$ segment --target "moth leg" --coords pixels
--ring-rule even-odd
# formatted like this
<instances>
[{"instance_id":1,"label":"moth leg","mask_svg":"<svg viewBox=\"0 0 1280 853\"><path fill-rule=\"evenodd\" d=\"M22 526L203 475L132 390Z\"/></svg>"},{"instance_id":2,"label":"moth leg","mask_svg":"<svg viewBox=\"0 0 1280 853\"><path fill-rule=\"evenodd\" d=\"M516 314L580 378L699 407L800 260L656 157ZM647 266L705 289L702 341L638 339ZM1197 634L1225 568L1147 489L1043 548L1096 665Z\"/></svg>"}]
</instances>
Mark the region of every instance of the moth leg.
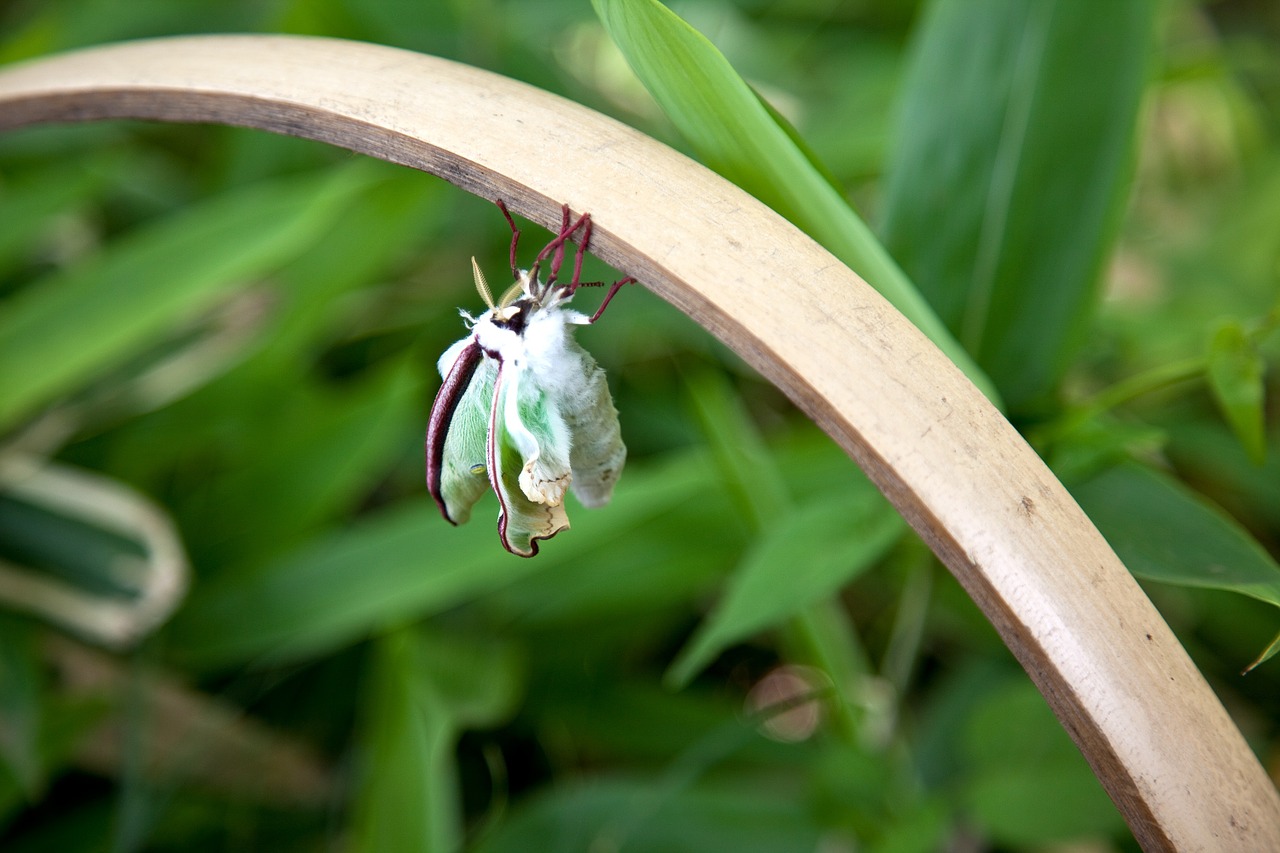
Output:
<instances>
[{"instance_id":1,"label":"moth leg","mask_svg":"<svg viewBox=\"0 0 1280 853\"><path fill-rule=\"evenodd\" d=\"M599 281L581 282L581 271L584 255L588 251L593 225L592 221L587 217L582 237L578 245L573 276L568 288L570 294L574 293L579 287L601 287L605 284ZM611 300L621 287L627 284L637 282L633 277L627 276L611 285L604 299L593 315L586 321L589 325L598 320Z\"/></svg>"},{"instance_id":2,"label":"moth leg","mask_svg":"<svg viewBox=\"0 0 1280 853\"><path fill-rule=\"evenodd\" d=\"M563 257L563 246L566 240L570 239L577 231L590 221L590 213L584 213L575 221L571 221L568 205L562 205L562 213L563 223L561 231L555 238L544 247L535 260L531 270L531 278L536 278L536 274L540 264L550 256L552 260L551 271L547 284L548 289L556 279Z\"/></svg>"},{"instance_id":3,"label":"moth leg","mask_svg":"<svg viewBox=\"0 0 1280 853\"><path fill-rule=\"evenodd\" d=\"M584 256L588 249L591 237L593 224L590 219L586 218L582 236L578 243L573 274L568 290L571 295L581 285L581 273Z\"/></svg>"},{"instance_id":4,"label":"moth leg","mask_svg":"<svg viewBox=\"0 0 1280 853\"><path fill-rule=\"evenodd\" d=\"M517 252L518 244L521 232L517 227L504 202L500 199L496 199L495 203L499 208L506 219L512 231L512 236L509 253L509 258L510 268L513 279L518 279L517 258Z\"/></svg>"},{"instance_id":5,"label":"moth leg","mask_svg":"<svg viewBox=\"0 0 1280 853\"><path fill-rule=\"evenodd\" d=\"M587 321L588 324L593 324L601 317L609 303L622 286L632 283L636 283L636 278L628 276L615 282L610 287L608 293L595 312Z\"/></svg>"},{"instance_id":6,"label":"moth leg","mask_svg":"<svg viewBox=\"0 0 1280 853\"><path fill-rule=\"evenodd\" d=\"M562 221L559 234L557 236L557 244L552 257L547 285L548 289L556 280L563 262L564 250L564 238L570 233L569 229L571 214L567 204L562 204Z\"/></svg>"}]
</instances>

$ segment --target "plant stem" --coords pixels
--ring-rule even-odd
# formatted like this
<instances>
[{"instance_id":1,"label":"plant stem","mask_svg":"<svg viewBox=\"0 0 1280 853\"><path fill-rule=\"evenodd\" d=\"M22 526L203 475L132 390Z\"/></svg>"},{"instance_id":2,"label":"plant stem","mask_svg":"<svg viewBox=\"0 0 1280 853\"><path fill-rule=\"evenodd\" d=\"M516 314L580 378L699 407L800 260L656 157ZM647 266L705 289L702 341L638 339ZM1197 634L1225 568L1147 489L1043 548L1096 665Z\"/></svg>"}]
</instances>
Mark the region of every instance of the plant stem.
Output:
<instances>
[{"instance_id":1,"label":"plant stem","mask_svg":"<svg viewBox=\"0 0 1280 853\"><path fill-rule=\"evenodd\" d=\"M1121 380L1105 388L1083 403L1068 410L1062 417L1048 425L1033 443L1042 448L1072 434L1083 425L1105 413L1138 397L1184 382L1202 378L1207 371L1208 359L1204 356L1197 356L1163 364Z\"/></svg>"}]
</instances>

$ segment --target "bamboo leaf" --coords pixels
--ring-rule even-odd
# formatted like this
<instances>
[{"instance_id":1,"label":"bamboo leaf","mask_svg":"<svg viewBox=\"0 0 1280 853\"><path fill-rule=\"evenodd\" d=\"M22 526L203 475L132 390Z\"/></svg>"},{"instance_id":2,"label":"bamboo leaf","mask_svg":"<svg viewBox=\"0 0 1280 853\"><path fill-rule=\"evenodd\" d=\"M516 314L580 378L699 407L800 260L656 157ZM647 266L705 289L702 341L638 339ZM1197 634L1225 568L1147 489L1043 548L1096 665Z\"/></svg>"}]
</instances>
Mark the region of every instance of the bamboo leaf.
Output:
<instances>
[{"instance_id":1,"label":"bamboo leaf","mask_svg":"<svg viewBox=\"0 0 1280 853\"><path fill-rule=\"evenodd\" d=\"M752 194L803 229L875 287L957 364L993 400L995 388L956 341L865 223L836 190L806 152L800 148L757 95L708 40L657 0L592 0L599 18L639 79L707 165Z\"/></svg>"},{"instance_id":2,"label":"bamboo leaf","mask_svg":"<svg viewBox=\"0 0 1280 853\"><path fill-rule=\"evenodd\" d=\"M1264 399L1264 360L1239 323L1227 322L1218 327L1211 340L1208 356L1208 376L1210 389L1221 411L1253 463L1258 466L1264 463L1266 454Z\"/></svg>"},{"instance_id":3,"label":"bamboo leaf","mask_svg":"<svg viewBox=\"0 0 1280 853\"><path fill-rule=\"evenodd\" d=\"M555 566L559 561L611 552L625 535L644 536L651 519L707 489L711 481L706 466L686 455L651 469L629 470L607 512L597 513L563 539L563 546L535 561L517 559L502 550L493 525L474 522L454 529L444 522L432 502L412 502L314 540L253 571L221 576L215 582L195 587L188 602L173 620L174 641L186 656L209 666L241 661L278 661L302 659L326 652L396 621L437 613L509 585L533 571Z\"/></svg>"},{"instance_id":4,"label":"bamboo leaf","mask_svg":"<svg viewBox=\"0 0 1280 853\"><path fill-rule=\"evenodd\" d=\"M339 171L322 181L309 174L231 191L182 214L143 228L111 245L104 253L31 285L5 305L0 318L0 428L121 363L164 336L177 324L209 307L236 286L272 270L313 243L332 224L356 191L366 185L369 171L361 167Z\"/></svg>"},{"instance_id":5,"label":"bamboo leaf","mask_svg":"<svg viewBox=\"0 0 1280 853\"><path fill-rule=\"evenodd\" d=\"M905 525L895 511L867 481L853 481L862 485L802 506L769 526L735 571L724 594L668 671L667 681L681 687L726 647L798 615L809 606L830 596L882 558L904 533Z\"/></svg>"},{"instance_id":6,"label":"bamboo leaf","mask_svg":"<svg viewBox=\"0 0 1280 853\"><path fill-rule=\"evenodd\" d=\"M1099 272L1116 233L1132 170L1134 129L1150 61L1157 4L1148 0L940 0L929 6L916 41L886 175L881 232L890 251L952 331L994 381L1012 410L1023 411L1045 402L1079 345L1097 299Z\"/></svg>"},{"instance_id":7,"label":"bamboo leaf","mask_svg":"<svg viewBox=\"0 0 1280 853\"><path fill-rule=\"evenodd\" d=\"M461 839L461 810L457 795L453 753L458 732L455 722L431 685L416 632L406 627L379 638L374 647L372 674L364 694L362 783L354 804L352 848L359 851L393 850L414 853L458 849Z\"/></svg>"},{"instance_id":8,"label":"bamboo leaf","mask_svg":"<svg viewBox=\"0 0 1280 853\"><path fill-rule=\"evenodd\" d=\"M1133 574L1151 580L1184 586L1225 590L1247 595L1280 607L1280 567L1261 545L1226 512L1172 478L1136 463L1128 462L1112 468L1071 489L1073 494Z\"/></svg>"},{"instance_id":9,"label":"bamboo leaf","mask_svg":"<svg viewBox=\"0 0 1280 853\"><path fill-rule=\"evenodd\" d=\"M0 781L0 791L4 786L4 781L12 781L27 800L38 800L45 782L45 770L39 749L44 699L44 684L40 666L35 624L4 612L0 617L0 689Z\"/></svg>"},{"instance_id":10,"label":"bamboo leaf","mask_svg":"<svg viewBox=\"0 0 1280 853\"><path fill-rule=\"evenodd\" d=\"M1269 645L1260 653L1258 657L1243 670L1243 674L1246 674L1273 657L1280 652L1280 634L1279 632Z\"/></svg>"}]
</instances>

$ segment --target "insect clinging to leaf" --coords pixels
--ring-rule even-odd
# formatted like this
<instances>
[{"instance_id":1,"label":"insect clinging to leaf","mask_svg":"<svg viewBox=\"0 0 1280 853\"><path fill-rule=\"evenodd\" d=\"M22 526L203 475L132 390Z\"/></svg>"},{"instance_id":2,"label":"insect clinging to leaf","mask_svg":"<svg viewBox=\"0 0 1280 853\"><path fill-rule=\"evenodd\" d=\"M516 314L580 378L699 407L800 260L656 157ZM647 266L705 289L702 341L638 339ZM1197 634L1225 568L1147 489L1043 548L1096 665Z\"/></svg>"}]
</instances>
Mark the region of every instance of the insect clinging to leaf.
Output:
<instances>
[{"instance_id":1,"label":"insect clinging to leaf","mask_svg":"<svg viewBox=\"0 0 1280 853\"><path fill-rule=\"evenodd\" d=\"M607 504L625 461L626 451L604 371L572 337L573 326L595 323L620 287L635 280L629 277L613 283L595 314L588 316L566 306L579 287L601 284L581 281L582 262L591 238L592 224L588 212L574 220L564 204L560 230L525 270L516 266L520 232L502 200L496 202L511 228L510 267L514 282L496 301L474 256L471 262L477 290L489 309L475 318L461 310L470 333L447 349L437 363L443 382L432 407L425 441L427 486L446 520L456 525L467 521L477 500L491 487L499 498L498 532L505 549L528 558L538 553L538 542L570 527L563 500L569 489L588 508ZM558 278L569 241L577 242L571 280L562 283ZM545 282L541 278L542 263L549 265Z\"/></svg>"}]
</instances>

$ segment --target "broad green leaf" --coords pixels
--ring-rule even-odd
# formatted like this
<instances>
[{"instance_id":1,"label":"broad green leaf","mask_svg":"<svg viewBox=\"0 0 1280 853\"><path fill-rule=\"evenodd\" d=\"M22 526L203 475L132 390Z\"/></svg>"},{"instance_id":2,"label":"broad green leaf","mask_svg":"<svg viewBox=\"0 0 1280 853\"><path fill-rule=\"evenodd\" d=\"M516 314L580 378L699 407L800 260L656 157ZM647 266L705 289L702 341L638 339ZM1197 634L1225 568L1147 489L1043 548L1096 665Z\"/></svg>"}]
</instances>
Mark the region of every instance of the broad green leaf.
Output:
<instances>
[{"instance_id":1,"label":"broad green leaf","mask_svg":"<svg viewBox=\"0 0 1280 853\"><path fill-rule=\"evenodd\" d=\"M1280 606L1280 565L1228 514L1172 478L1131 461L1120 465L1071 488L1072 493L1132 573L1146 579L1178 585L1234 591Z\"/></svg>"},{"instance_id":2,"label":"broad green leaf","mask_svg":"<svg viewBox=\"0 0 1280 853\"><path fill-rule=\"evenodd\" d=\"M445 851L458 849L461 838L460 784L455 757L458 736L467 727L495 727L515 711L524 676L520 657L506 644L440 631L430 633L416 628L400 628L374 642L374 662L362 732L365 746L360 786L355 805L354 847L359 850Z\"/></svg>"},{"instance_id":3,"label":"broad green leaf","mask_svg":"<svg viewBox=\"0 0 1280 853\"><path fill-rule=\"evenodd\" d=\"M727 481L730 493L740 505L750 529L757 532L768 528L773 521L791 509L791 500L782 473L759 432L752 422L743 402L723 375L709 370L703 370L688 376L686 382L692 407L705 433L718 467Z\"/></svg>"},{"instance_id":4,"label":"broad green leaf","mask_svg":"<svg viewBox=\"0 0 1280 853\"><path fill-rule=\"evenodd\" d=\"M392 460L402 456L405 439L416 431L421 418L421 378L414 367L393 363L351 388L318 391L306 385L280 401L271 420L260 422L251 447L241 457L242 467L210 482L184 509L183 522L200 528L192 538L206 558L217 563L260 559L293 545L317 525L363 496ZM199 526L214 513L219 524Z\"/></svg>"},{"instance_id":5,"label":"broad green leaf","mask_svg":"<svg viewBox=\"0 0 1280 853\"><path fill-rule=\"evenodd\" d=\"M1132 169L1135 124L1149 67L1157 3L1150 0L939 0L930 5L918 32L886 174L881 230L889 250L948 326L995 383L1011 409L1023 412L1044 402L1074 355L1095 306L1100 270L1116 233Z\"/></svg>"},{"instance_id":6,"label":"broad green leaf","mask_svg":"<svg viewBox=\"0 0 1280 853\"><path fill-rule=\"evenodd\" d=\"M312 368L314 349L330 345L335 329L347 328L352 318L350 297L342 298L343 293L368 287L371 282L393 280L400 275L408 258L420 249L419 241L438 239L447 215L448 184L404 174L403 168L373 163L387 179L373 185L361 195L358 205L347 205L323 240L295 257L270 279L282 294L284 302L263 348L261 369L275 368L290 371L289 377L270 376L265 380L273 385ZM433 315L441 329L448 325L461 330L456 314L438 312ZM246 390L255 390L255 381L264 381L260 374L253 377L232 377ZM409 314L396 317L408 325L419 318ZM435 335L435 326L427 321L428 333Z\"/></svg>"},{"instance_id":7,"label":"broad green leaf","mask_svg":"<svg viewBox=\"0 0 1280 853\"><path fill-rule=\"evenodd\" d=\"M106 183L109 168L119 165L120 157L101 156L88 162L72 161L59 161L56 166L33 173L0 176L0 222L6 223L0 231L0 271L8 271L15 259L28 250L32 241L54 218L88 199Z\"/></svg>"},{"instance_id":8,"label":"broad green leaf","mask_svg":"<svg viewBox=\"0 0 1280 853\"><path fill-rule=\"evenodd\" d=\"M813 503L795 510L780 466L764 442L739 399L719 375L705 372L692 376L688 383L696 412L711 443L722 475L743 509L750 530L757 535L755 549L767 548L780 535L786 543L790 526L819 506L826 508L855 507L851 513L827 516L828 529L816 537L801 533L798 553L789 556L803 560L816 541L837 542L832 551L817 550L806 579L814 583L791 588L800 598L777 597L769 586L789 583L771 575L781 564L777 557L766 557L762 568L739 567L730 583L730 592L746 587L737 613L712 612L668 672L668 683L682 686L726 646L780 620L787 623L780 645L789 659L819 668L835 687L837 726L852 738L857 738L853 710L843 698L854 695L861 678L869 669L846 610L829 599L842 582L874 561L867 555L844 555L839 543L868 532L859 521L874 516L884 521L884 541L870 544L871 550L890 547L902 529L895 511L859 472L849 479L848 491L832 503L829 494L816 495ZM851 556L852 566L825 563ZM727 594L720 607L731 609L731 596ZM750 620L764 618L764 625L753 625Z\"/></svg>"},{"instance_id":9,"label":"broad green leaf","mask_svg":"<svg viewBox=\"0 0 1280 853\"><path fill-rule=\"evenodd\" d=\"M416 628L399 628L375 640L373 667L361 729L364 748L359 790L355 799L354 849L372 851L450 851L460 849L462 816L456 760L457 738L466 727L495 727L515 711L523 680L523 668L517 654L506 644L441 631L429 632Z\"/></svg>"},{"instance_id":10,"label":"broad green leaf","mask_svg":"<svg viewBox=\"0 0 1280 853\"><path fill-rule=\"evenodd\" d=\"M707 165L752 194L803 229L875 287L957 364L993 400L994 387L960 346L864 222L772 115L757 95L707 39L656 0L592 0L599 18L639 79Z\"/></svg>"},{"instance_id":11,"label":"broad green leaf","mask_svg":"<svg viewBox=\"0 0 1280 853\"><path fill-rule=\"evenodd\" d=\"M95 730L101 730L110 700L100 693L87 698L83 693L66 695L38 684L17 687L19 691L35 688L40 695L17 699L16 704L5 711L10 717L3 722L14 737L34 737L34 742L20 746L23 756L7 755L3 759L30 764L9 768L0 767L0 826L9 831L12 819L22 806L49 790L48 782L72 764L74 757ZM20 848L6 840L5 849L49 850L84 849L85 845L99 842L105 834L99 833L80 835L81 844L49 843L41 836L28 847ZM18 648L32 658L24 665L32 668L29 673L9 674L7 678L43 678L40 673L39 635L44 631L38 631L31 644L20 642ZM34 699L38 707L24 709L20 705ZM56 826L66 819L65 811L60 810ZM4 639L10 641L15 638L8 633ZM5 701L13 702L16 697L8 696ZM19 774L32 774L23 779ZM35 720L27 715L38 714Z\"/></svg>"},{"instance_id":12,"label":"broad green leaf","mask_svg":"<svg viewBox=\"0 0 1280 853\"><path fill-rule=\"evenodd\" d=\"M50 581L67 585L87 595L109 599L135 600L142 594L141 585L145 579L135 568L146 561L147 553L142 537L105 526L100 518L69 506L54 506L47 502L9 489L8 484L0 483L0 562L11 568L41 576Z\"/></svg>"},{"instance_id":13,"label":"broad green leaf","mask_svg":"<svg viewBox=\"0 0 1280 853\"><path fill-rule=\"evenodd\" d=\"M514 566L501 547L491 526L476 524L454 529L441 519L433 503L411 502L306 544L250 574L240 573L194 589L187 606L173 619L174 645L196 662L213 665L242 661L272 661L311 657L359 639L382 625L455 605L509 582L539 564L528 560Z\"/></svg>"},{"instance_id":14,"label":"broad green leaf","mask_svg":"<svg viewBox=\"0 0 1280 853\"><path fill-rule=\"evenodd\" d=\"M623 537L647 538L650 520L709 488L711 478L706 465L695 457L682 456L662 466L631 469L608 507L584 515L583 521L537 560L517 559L502 549L494 526L475 519L467 526L450 527L430 501L412 502L316 540L257 570L193 588L188 604L173 620L173 643L184 655L211 666L238 661L291 660L313 656L349 643L388 623L443 611L502 588L532 571L582 556L605 560Z\"/></svg>"},{"instance_id":15,"label":"broad green leaf","mask_svg":"<svg viewBox=\"0 0 1280 853\"><path fill-rule=\"evenodd\" d=\"M881 837L866 848L869 853L928 853L946 848L951 827L951 810L943 801L941 796L935 794L933 798L919 803L911 803L907 809L895 808L892 816L885 824Z\"/></svg>"},{"instance_id":16,"label":"broad green leaf","mask_svg":"<svg viewBox=\"0 0 1280 853\"><path fill-rule=\"evenodd\" d=\"M421 663L429 677L432 688L452 718L462 728L490 728L502 724L518 709L526 667L516 648L510 643L487 637L462 635L447 626L420 630Z\"/></svg>"},{"instance_id":17,"label":"broad green leaf","mask_svg":"<svg viewBox=\"0 0 1280 853\"><path fill-rule=\"evenodd\" d=\"M721 586L726 571L742 551L742 533L734 521L734 507L709 484L699 492L695 502L675 503L648 518L649 529L637 530L630 538L613 543L603 551L559 560L549 549L538 557L556 559L549 571L521 575L508 586L486 597L485 610L503 622L536 631L561 630L576 634L588 629L594 641L602 645L615 638L622 643L635 636L636 619L653 626L656 633L675 616L686 612L690 601L703 600ZM575 527L558 538L557 545L587 530L595 517L578 511ZM491 517L470 522L491 527ZM633 471L629 469L619 487L632 478ZM613 512L615 502L602 511Z\"/></svg>"},{"instance_id":18,"label":"broad green leaf","mask_svg":"<svg viewBox=\"0 0 1280 853\"><path fill-rule=\"evenodd\" d=\"M121 363L172 332L173 327L207 309L238 284L267 273L318 240L359 190L367 185L369 171L360 163L320 180L311 174L231 191L181 215L145 227L120 240L99 255L33 284L6 304L0 318L0 427L9 425L38 406Z\"/></svg>"},{"instance_id":19,"label":"broad green leaf","mask_svg":"<svg viewBox=\"0 0 1280 853\"><path fill-rule=\"evenodd\" d=\"M393 851L432 853L459 849L461 840L461 816L454 755L457 726L430 681L430 674L423 661L419 638L413 629L401 629L382 637L374 644L373 674L363 693L366 701L361 730L363 743L360 786L355 798L351 843L354 850L374 852Z\"/></svg>"},{"instance_id":20,"label":"broad green leaf","mask_svg":"<svg viewBox=\"0 0 1280 853\"><path fill-rule=\"evenodd\" d=\"M1252 461L1257 465L1264 464L1266 453L1264 398L1264 360L1241 325L1235 322L1227 322L1218 327L1211 340L1208 357L1208 376L1210 388L1219 407Z\"/></svg>"},{"instance_id":21,"label":"broad green leaf","mask_svg":"<svg viewBox=\"0 0 1280 853\"><path fill-rule=\"evenodd\" d=\"M633 853L689 853L699 851L759 850L764 851L805 851L821 849L824 832L814 819L787 798L744 782L703 781L653 809L645 808L661 793L654 790L662 784L646 779L604 778L558 786L541 795L528 799L496 832L480 841L476 853L526 853L531 847L566 851L617 850Z\"/></svg>"},{"instance_id":22,"label":"broad green leaf","mask_svg":"<svg viewBox=\"0 0 1280 853\"><path fill-rule=\"evenodd\" d=\"M724 595L672 665L666 678L675 685L684 685L727 646L802 613L808 607L830 596L885 555L905 530L901 519L866 480L862 487L807 504L767 528L732 576Z\"/></svg>"},{"instance_id":23,"label":"broad green leaf","mask_svg":"<svg viewBox=\"0 0 1280 853\"><path fill-rule=\"evenodd\" d=\"M34 622L0 612L0 779L9 778L29 801L37 799L44 782L43 757L40 752L43 702L43 681L40 654Z\"/></svg>"},{"instance_id":24,"label":"broad green leaf","mask_svg":"<svg viewBox=\"0 0 1280 853\"><path fill-rule=\"evenodd\" d=\"M1129 458L1147 453L1160 452L1167 440L1167 435L1163 429L1145 423L1102 415L1082 419L1056 435L1051 426L1046 439L1032 438L1033 447L1039 444L1040 451L1057 477L1065 483L1082 481Z\"/></svg>"},{"instance_id":25,"label":"broad green leaf","mask_svg":"<svg viewBox=\"0 0 1280 853\"><path fill-rule=\"evenodd\" d=\"M1171 426L1166 451L1175 468L1189 481L1199 484L1234 517L1241 519L1251 528L1280 530L1280 431L1273 432L1266 461L1261 467L1252 462L1236 437L1218 420L1206 421L1180 422Z\"/></svg>"},{"instance_id":26,"label":"broad green leaf","mask_svg":"<svg viewBox=\"0 0 1280 853\"><path fill-rule=\"evenodd\" d=\"M1026 679L1018 679L987 695L960 732L968 773L958 788L967 811L993 839L1019 849L1059 841L1115 833L1124 829L1123 819L1081 755L1034 686Z\"/></svg>"}]
</instances>

